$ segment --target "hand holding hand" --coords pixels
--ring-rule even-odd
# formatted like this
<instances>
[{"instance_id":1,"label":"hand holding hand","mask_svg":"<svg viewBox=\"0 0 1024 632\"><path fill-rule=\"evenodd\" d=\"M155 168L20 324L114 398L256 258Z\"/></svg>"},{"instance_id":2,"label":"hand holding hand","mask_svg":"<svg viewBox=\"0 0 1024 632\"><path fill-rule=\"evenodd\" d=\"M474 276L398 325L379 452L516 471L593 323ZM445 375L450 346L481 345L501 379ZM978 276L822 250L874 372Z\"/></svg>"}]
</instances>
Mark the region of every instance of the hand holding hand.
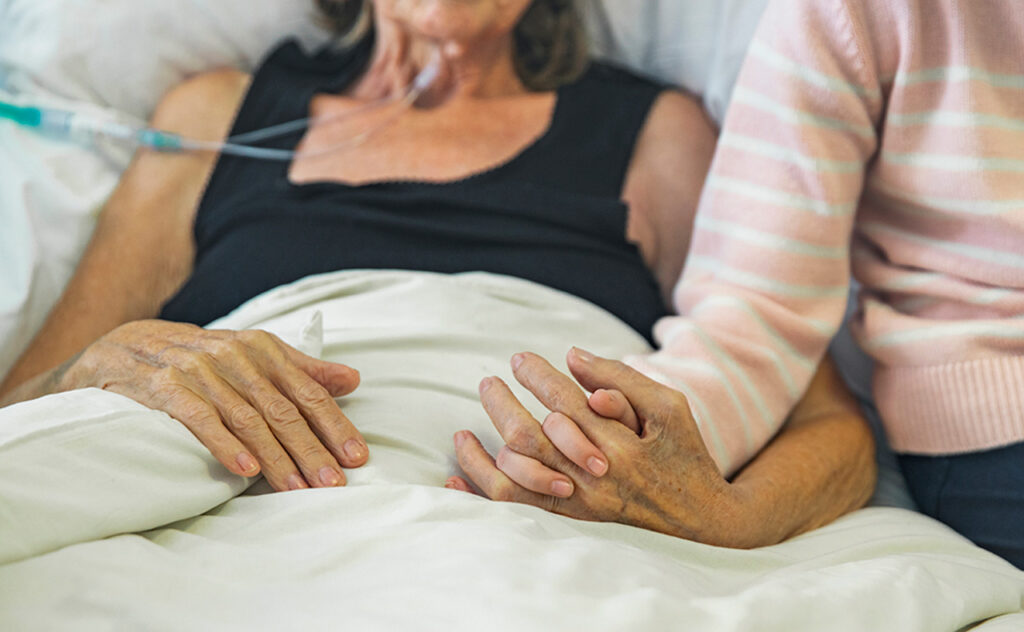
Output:
<instances>
[{"instance_id":1,"label":"hand holding hand","mask_svg":"<svg viewBox=\"0 0 1024 632\"><path fill-rule=\"evenodd\" d=\"M271 334L261 331L215 331L178 323L152 320L127 323L102 337L73 359L59 377L59 390L95 387L124 395L154 409L162 410L183 423L230 472L249 477L262 473L275 490L344 485L346 480L340 466L359 467L369 457L366 443L333 399L351 392L359 385L359 373L346 366L314 359L290 347Z\"/></svg>"},{"instance_id":2,"label":"hand holding hand","mask_svg":"<svg viewBox=\"0 0 1024 632\"><path fill-rule=\"evenodd\" d=\"M491 499L531 504L575 518L620 522L702 542L730 546L747 546L749 534L742 518L744 500L740 492L726 481L709 455L682 393L653 381L621 363L573 350L568 357L570 371L583 387L594 392L589 397L571 379L534 354L521 354L512 360L515 378L552 411L540 425L526 410L501 380L487 377L481 384L481 398L486 411L507 444L493 460L473 434L465 431L456 434L456 452L463 471ZM449 487L470 491L467 481L456 477L449 480Z\"/></svg>"}]
</instances>

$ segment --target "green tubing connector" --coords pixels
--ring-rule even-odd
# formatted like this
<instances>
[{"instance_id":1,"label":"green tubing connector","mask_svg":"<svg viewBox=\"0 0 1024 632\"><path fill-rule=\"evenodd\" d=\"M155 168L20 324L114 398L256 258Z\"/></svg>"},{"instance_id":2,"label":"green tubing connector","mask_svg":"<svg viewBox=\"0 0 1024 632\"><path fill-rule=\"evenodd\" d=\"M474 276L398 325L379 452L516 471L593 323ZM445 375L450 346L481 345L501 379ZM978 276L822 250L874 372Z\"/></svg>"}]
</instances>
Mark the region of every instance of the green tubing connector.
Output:
<instances>
[{"instance_id":1,"label":"green tubing connector","mask_svg":"<svg viewBox=\"0 0 1024 632\"><path fill-rule=\"evenodd\" d=\"M159 131L147 129L140 132L138 138L140 144L162 151L181 151L183 148L181 137L177 135Z\"/></svg>"},{"instance_id":2,"label":"green tubing connector","mask_svg":"<svg viewBox=\"0 0 1024 632\"><path fill-rule=\"evenodd\" d=\"M17 106L0 101L0 119L10 120L22 126L39 128L42 122L42 111L38 108Z\"/></svg>"}]
</instances>

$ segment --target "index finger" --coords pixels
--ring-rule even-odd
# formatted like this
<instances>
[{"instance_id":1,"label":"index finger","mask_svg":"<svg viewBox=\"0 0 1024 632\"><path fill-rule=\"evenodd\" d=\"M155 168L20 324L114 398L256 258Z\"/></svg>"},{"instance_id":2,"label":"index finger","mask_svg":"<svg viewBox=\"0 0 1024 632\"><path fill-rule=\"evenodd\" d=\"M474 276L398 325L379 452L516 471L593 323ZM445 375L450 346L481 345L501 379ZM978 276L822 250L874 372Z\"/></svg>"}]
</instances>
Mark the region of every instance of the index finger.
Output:
<instances>
[{"instance_id":1,"label":"index finger","mask_svg":"<svg viewBox=\"0 0 1024 632\"><path fill-rule=\"evenodd\" d=\"M599 445L602 438L621 438L631 433L618 423L612 423L598 415L590 408L586 394L573 379L554 368L547 360L533 353L524 352L513 357L513 372L517 380L526 388L546 407L553 412L558 412L570 418L583 432L590 441Z\"/></svg>"},{"instance_id":2,"label":"index finger","mask_svg":"<svg viewBox=\"0 0 1024 632\"><path fill-rule=\"evenodd\" d=\"M639 418L646 420L641 426L646 429L648 423L652 421L663 423L668 419L682 416L695 423L688 399L681 391L656 381L646 376L622 362L599 357L574 347L567 356L568 365L574 377L586 388L593 390L605 389L616 390L625 396Z\"/></svg>"}]
</instances>

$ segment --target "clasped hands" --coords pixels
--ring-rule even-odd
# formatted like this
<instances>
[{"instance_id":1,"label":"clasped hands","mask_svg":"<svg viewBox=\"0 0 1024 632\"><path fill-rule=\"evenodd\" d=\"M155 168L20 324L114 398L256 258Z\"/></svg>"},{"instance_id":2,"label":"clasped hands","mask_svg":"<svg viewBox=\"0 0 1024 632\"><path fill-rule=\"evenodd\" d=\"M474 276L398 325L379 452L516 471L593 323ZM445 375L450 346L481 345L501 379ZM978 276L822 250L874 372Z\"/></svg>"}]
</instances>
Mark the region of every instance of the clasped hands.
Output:
<instances>
[{"instance_id":1,"label":"clasped hands","mask_svg":"<svg viewBox=\"0 0 1024 632\"><path fill-rule=\"evenodd\" d=\"M491 499L531 504L556 513L587 520L624 523L695 541L726 546L745 546L742 492L723 477L707 450L683 394L650 379L622 363L601 358L575 348L566 357L571 374L589 394L539 356L525 352L511 359L515 378L551 411L542 422L533 417L500 378L485 378L480 385L481 402L506 445L492 459L474 434L463 430L454 437L460 467L481 492ZM446 487L476 493L464 477L449 477Z\"/></svg>"}]
</instances>

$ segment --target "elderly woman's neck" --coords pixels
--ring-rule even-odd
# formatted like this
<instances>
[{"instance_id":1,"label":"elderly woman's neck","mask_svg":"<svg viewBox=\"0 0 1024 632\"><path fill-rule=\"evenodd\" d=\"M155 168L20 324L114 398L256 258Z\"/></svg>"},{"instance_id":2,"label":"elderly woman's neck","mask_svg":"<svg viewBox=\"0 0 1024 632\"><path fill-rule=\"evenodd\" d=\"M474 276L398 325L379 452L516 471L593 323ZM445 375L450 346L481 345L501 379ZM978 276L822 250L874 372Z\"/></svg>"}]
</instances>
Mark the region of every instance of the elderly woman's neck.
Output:
<instances>
[{"instance_id":1,"label":"elderly woman's neck","mask_svg":"<svg viewBox=\"0 0 1024 632\"><path fill-rule=\"evenodd\" d=\"M411 36L395 25L382 20L377 26L375 50L368 71L354 88L352 96L373 99L393 95L405 90L414 77L427 65L438 50L442 56L442 70L438 78L427 91L424 100L429 103L447 102L455 99L482 98L520 94L527 91L515 69L511 36L471 42L437 42Z\"/></svg>"}]
</instances>

